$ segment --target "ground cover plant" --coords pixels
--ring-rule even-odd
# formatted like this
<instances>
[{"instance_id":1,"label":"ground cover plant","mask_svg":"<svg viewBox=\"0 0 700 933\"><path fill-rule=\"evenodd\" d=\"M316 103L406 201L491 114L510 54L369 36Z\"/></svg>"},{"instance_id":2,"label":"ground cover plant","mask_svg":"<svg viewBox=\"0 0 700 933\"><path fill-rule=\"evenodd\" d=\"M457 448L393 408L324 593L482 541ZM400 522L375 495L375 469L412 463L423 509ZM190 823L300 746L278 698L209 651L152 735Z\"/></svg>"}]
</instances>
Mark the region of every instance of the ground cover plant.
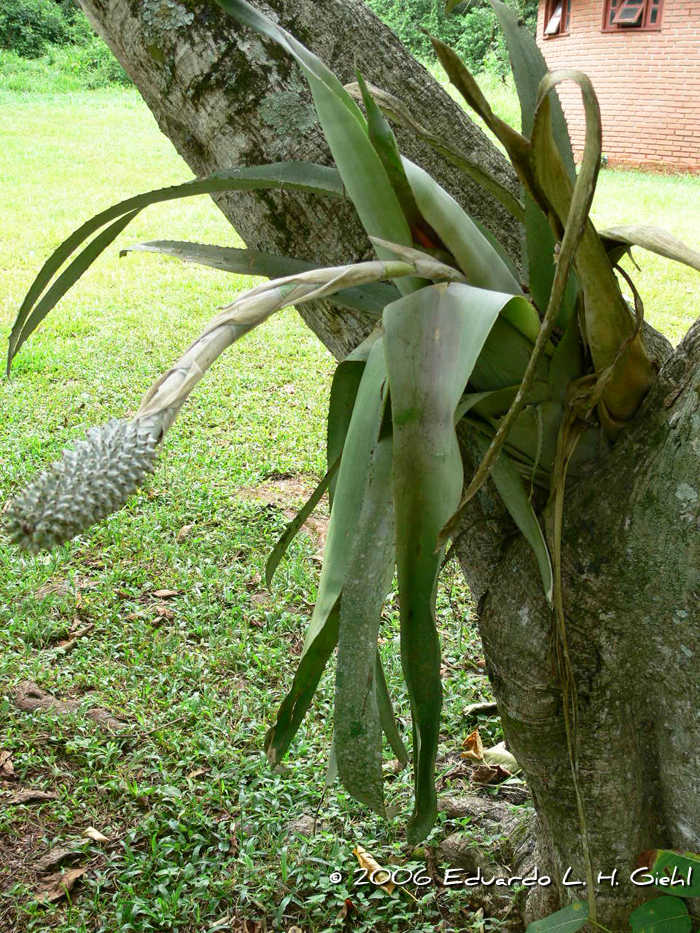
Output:
<instances>
[{"instance_id":1,"label":"ground cover plant","mask_svg":"<svg viewBox=\"0 0 700 933\"><path fill-rule=\"evenodd\" d=\"M169 355L165 354L161 354L162 358L161 363L166 366L170 359L175 355L177 347L180 341L176 339L169 347L170 351L171 351ZM56 361L56 357L53 350L49 348L48 342L45 344L39 345L46 347L49 354L50 360L54 361L50 364L55 367ZM110 523L109 529L111 533L116 534L119 525L115 526ZM205 442L203 434L200 443L202 445L202 449L199 454L200 460L202 456L202 450L206 450L205 446ZM179 735L180 731L177 726L171 727L171 733ZM159 371L160 366L153 366L153 372L151 373L151 377ZM131 397L134 403L136 403L139 393L134 393ZM151 550L155 550L155 539L149 539L151 543ZM115 403L113 410L117 412L120 410L120 405ZM86 415L85 421L91 423L96 419L92 418L88 418ZM176 529L175 525L178 524L179 526L179 520L177 523L173 523L172 531L175 533ZM267 451L266 445L261 445L260 444L261 448L266 448L263 451L263 456ZM45 448L42 452L41 459L44 460L44 453L46 452ZM181 487L183 496L185 493L185 486ZM189 235L189 230L185 230L183 235ZM187 536L183 537L183 542L187 540ZM193 328L193 334L196 330L196 328ZM166 610L168 606L166 598ZM222 476L221 480L223 483L224 479ZM55 372L55 368L50 371ZM319 461L318 467L320 467L320 459ZM186 523L181 527L186 527ZM160 346L157 351L160 352ZM85 384L87 385L88 381L86 380ZM173 586L173 589L176 589L176 586ZM75 378L75 374L73 374L73 378ZM186 518L190 516L188 516L182 516ZM125 532L121 531L122 535ZM126 336L124 341L126 343ZM74 340L77 338L70 338ZM99 544L99 537L97 540ZM55 374L53 378L56 378ZM162 517L160 521L163 521ZM114 287L119 287L118 285ZM97 412L92 412L95 414ZM318 477L318 472L316 474ZM100 533L98 531L98 536ZM196 768L192 770L197 770ZM228 478L225 479L228 481ZM96 558L99 560L99 557ZM161 179L157 179L158 181ZM205 313L206 316L206 310ZM227 531L228 534L228 528ZM176 603L173 604L176 605ZM46 683L46 681L43 682Z\"/></svg>"}]
</instances>

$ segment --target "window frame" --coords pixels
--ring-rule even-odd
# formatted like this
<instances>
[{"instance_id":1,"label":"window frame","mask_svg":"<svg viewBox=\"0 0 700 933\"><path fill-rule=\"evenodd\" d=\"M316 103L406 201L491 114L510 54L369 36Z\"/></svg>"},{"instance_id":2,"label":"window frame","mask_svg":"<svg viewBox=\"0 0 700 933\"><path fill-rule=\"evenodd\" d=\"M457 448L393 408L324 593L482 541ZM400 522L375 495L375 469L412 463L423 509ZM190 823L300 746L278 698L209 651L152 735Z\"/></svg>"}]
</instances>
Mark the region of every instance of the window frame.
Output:
<instances>
[{"instance_id":1,"label":"window frame","mask_svg":"<svg viewBox=\"0 0 700 933\"><path fill-rule=\"evenodd\" d=\"M546 0L545 5L545 13L543 25L543 38L546 40L552 40L564 36L569 35L570 31L571 7L571 0ZM561 18L559 28L556 32L548 35L546 31L549 23L552 18L559 3L561 3L562 9Z\"/></svg>"},{"instance_id":2,"label":"window frame","mask_svg":"<svg viewBox=\"0 0 700 933\"><path fill-rule=\"evenodd\" d=\"M664 0L658 0L657 11L657 19L655 23L651 23L651 16L654 5L653 0L643 0L643 10L641 23L637 25L612 24L612 20L629 0L605 0L603 12L602 32L610 34L624 34L661 31L662 25Z\"/></svg>"}]
</instances>

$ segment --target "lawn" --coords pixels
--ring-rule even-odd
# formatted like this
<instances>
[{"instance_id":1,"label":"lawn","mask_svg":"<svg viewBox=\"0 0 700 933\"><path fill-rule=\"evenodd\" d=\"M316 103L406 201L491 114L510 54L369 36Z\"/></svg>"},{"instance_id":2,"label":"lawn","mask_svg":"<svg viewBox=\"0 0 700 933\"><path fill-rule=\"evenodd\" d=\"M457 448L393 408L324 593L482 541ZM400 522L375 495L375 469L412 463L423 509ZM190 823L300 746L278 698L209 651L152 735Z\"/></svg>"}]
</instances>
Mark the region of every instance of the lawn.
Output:
<instances>
[{"instance_id":1,"label":"lawn","mask_svg":"<svg viewBox=\"0 0 700 933\"><path fill-rule=\"evenodd\" d=\"M157 473L126 509L51 555L24 558L0 538L0 803L21 789L38 789L56 796L44 802L0 807L0 930L230 930L287 929L294 923L309 933L344 928L340 913L347 896L359 907L353 930L449 931L473 922L468 892L427 889L389 895L353 885L354 845L359 842L383 863L417 865L422 854L406 848L402 829L410 802L410 776L395 773L387 753L389 799L400 815L386 824L352 802L336 784L324 794L324 777L331 732L332 679L326 677L287 762L273 774L262 755L264 734L291 680L314 598L323 518L296 540L269 593L262 582L265 557L291 514L324 472L324 419L333 361L291 310L277 316L220 359L188 403L169 436ZM85 276L22 349L10 379L0 381L0 505L90 426L135 410L144 391L173 361L218 307L252 282L150 255L118 259L119 245L160 237L237 245L236 235L208 198L148 208ZM0 92L0 200L5 226L0 248L0 332L6 336L24 292L44 259L86 217L123 196L190 177L133 90L111 90L44 95ZM477 723L487 744L500 737L497 719L466 719L463 707L488 695L467 594L451 568L438 600L445 659L444 723L439 763L443 790L460 789L459 747ZM601 223L658 222L696 246L700 179L605 171L595 208ZM696 315L698 292L694 274L645 255L636 279L652 322L676 342ZM32 897L43 880L35 861L57 846L77 848L72 865L87 869L69 899L40 907ZM397 613L393 601L381 632L388 679L408 739L408 706L399 676ZM19 711L10 692L28 680L59 699L81 701L77 712ZM89 714L102 708L125 722L118 733L102 728ZM442 815L431 842L462 826ZM81 837L90 825L105 835L107 843ZM2 772L3 750L11 752L14 777ZM340 885L328 881L334 869L343 875Z\"/></svg>"},{"instance_id":2,"label":"lawn","mask_svg":"<svg viewBox=\"0 0 700 933\"><path fill-rule=\"evenodd\" d=\"M285 767L272 774L263 755L263 737L293 676L317 583L319 541L313 533L299 536L268 594L261 580L266 556L290 515L324 472L324 417L333 365L329 355L290 309L254 333L216 364L177 420L154 478L128 508L50 556L22 557L0 537L0 749L11 751L16 780L0 783L5 796L27 787L58 795L49 803L0 808L0 930L202 930L233 917L286 930L294 920L307 932L342 928L339 912L349 894L361 911L356 930L432 930L442 917L457 916L465 897L374 893L352 886L353 848L358 841L382 860L410 860L402 831L411 793L409 775L390 776L389 797L402 814L387 825L351 802L337 785L324 797L324 776L331 735L332 680L326 679ZM118 246L162 236L235 245L237 237L208 198L147 210L64 300L21 352L11 379L0 381L0 505L90 426L126 414L220 306L252 282L146 255L118 259ZM189 177L134 91L95 92L47 97L5 95L0 105L0 172L5 235L0 246L0 330L7 335L20 300L43 259L83 218L125 195ZM442 770L453 767L463 735L478 723L463 720L464 705L482 698L486 687L465 592L456 579L440 593L447 676ZM56 846L76 845L89 825L110 838L107 844L84 842L77 864L88 867L71 904L38 907L31 898L44 877L31 870L36 860ZM10 700L10 690L29 680L62 700L81 699L78 713L19 712ZM397 615L393 609L384 621L385 658L398 712L407 723L407 703L399 679ZM87 712L102 707L126 722L125 735L110 734L92 721ZM497 719L481 722L486 741L500 738ZM344 882L334 887L327 878L337 868ZM86 632L66 650L62 645L74 632ZM443 820L440 836L459 824ZM319 811L315 837L308 821Z\"/></svg>"}]
</instances>

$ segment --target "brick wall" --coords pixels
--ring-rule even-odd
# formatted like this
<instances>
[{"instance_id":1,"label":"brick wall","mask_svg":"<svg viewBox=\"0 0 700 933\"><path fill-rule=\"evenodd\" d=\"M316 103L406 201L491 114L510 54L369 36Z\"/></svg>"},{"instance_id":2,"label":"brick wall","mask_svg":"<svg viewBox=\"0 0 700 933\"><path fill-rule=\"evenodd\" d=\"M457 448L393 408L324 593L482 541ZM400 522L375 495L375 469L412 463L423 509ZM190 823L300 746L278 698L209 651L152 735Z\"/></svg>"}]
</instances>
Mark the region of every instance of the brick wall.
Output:
<instances>
[{"instance_id":1,"label":"brick wall","mask_svg":"<svg viewBox=\"0 0 700 933\"><path fill-rule=\"evenodd\" d=\"M622 30L612 33L602 31L604 0L571 0L570 34L544 39L545 2L541 0L538 21L537 38L550 69L575 68L585 72L592 80L600 102L603 121L603 150L611 164L639 165L663 170L700 172L700 0L664 0L661 31ZM583 143L583 111L577 87L568 81L559 90L576 152L580 155Z\"/></svg>"}]
</instances>

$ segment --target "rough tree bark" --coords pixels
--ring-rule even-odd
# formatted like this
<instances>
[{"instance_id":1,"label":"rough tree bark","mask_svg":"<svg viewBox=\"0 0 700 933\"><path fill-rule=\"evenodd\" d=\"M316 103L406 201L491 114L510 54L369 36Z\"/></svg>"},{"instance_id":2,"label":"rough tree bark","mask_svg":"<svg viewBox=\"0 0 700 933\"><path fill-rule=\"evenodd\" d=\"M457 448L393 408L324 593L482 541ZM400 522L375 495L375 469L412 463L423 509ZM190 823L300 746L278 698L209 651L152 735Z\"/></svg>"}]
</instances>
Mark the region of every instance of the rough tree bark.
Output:
<instances>
[{"instance_id":1,"label":"rough tree bark","mask_svg":"<svg viewBox=\"0 0 700 933\"><path fill-rule=\"evenodd\" d=\"M567 625L580 702L580 770L595 873L618 871L619 886L598 885L601 921L624 929L629 908L648 893L627 881L640 852L658 846L700 850L700 773L698 756L700 687L700 321L666 362L641 412L607 458L569 494L566 502L563 555ZM165 133L197 175L234 165L298 158L329 160L300 72L273 44L237 26L209 2L166 0L80 0L81 6L132 77ZM561 692L552 657L552 620L542 598L534 559L488 488L475 500L458 545L464 572L479 602L481 630L490 674L509 743L522 764L534 797L539 820L540 869L554 877L561 903L582 894L582 888L564 888L560 883L569 865L575 877L584 878L578 823L563 728ZM359 0L272 0L258 3L325 60L345 80L352 80L355 57L367 78L409 102L417 117L469 150L510 184L515 184L508 166L472 123ZM249 246L330 262L363 257L368 244L349 207L285 194L260 194L218 198L218 204ZM401 133L402 150L426 167L517 255L518 231L495 203L413 139ZM366 319L324 305L306 310L303 317L336 356L343 356L368 330ZM465 440L464 457L469 470L472 454Z\"/></svg>"}]
</instances>

